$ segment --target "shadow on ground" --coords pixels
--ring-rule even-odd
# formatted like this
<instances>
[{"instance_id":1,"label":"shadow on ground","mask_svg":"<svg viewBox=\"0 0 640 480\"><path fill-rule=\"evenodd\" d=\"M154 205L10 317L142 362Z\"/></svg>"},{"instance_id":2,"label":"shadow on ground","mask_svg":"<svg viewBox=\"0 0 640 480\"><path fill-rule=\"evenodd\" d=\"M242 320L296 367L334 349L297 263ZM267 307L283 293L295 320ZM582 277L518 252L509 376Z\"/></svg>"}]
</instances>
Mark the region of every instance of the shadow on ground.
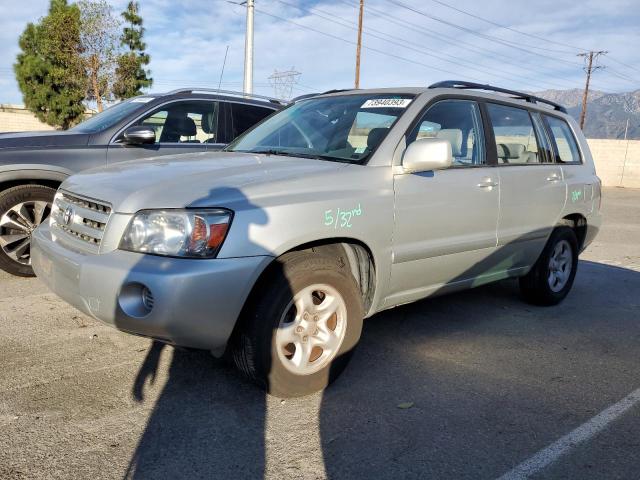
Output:
<instances>
[{"instance_id":1,"label":"shadow on ground","mask_svg":"<svg viewBox=\"0 0 640 480\"><path fill-rule=\"evenodd\" d=\"M318 417L321 452L316 476L332 478L495 478L628 393L640 384L637 361L640 272L582 261L573 291L561 306L546 308L532 307L519 300L516 281L506 281L458 294L427 300L376 315L366 322L361 343L347 371L323 396L320 411L309 410ZM167 382L159 396L126 474L126 478L263 478L266 469L265 430L267 404L264 394L238 377L234 371L204 353L174 349ZM144 397L144 382L155 375L162 347L153 343L131 392L136 400ZM276 418L269 417L270 435L297 430L289 416L285 425ZM277 477L278 466L304 461L282 450L269 473ZM305 437L291 437L303 442Z\"/></svg>"}]
</instances>

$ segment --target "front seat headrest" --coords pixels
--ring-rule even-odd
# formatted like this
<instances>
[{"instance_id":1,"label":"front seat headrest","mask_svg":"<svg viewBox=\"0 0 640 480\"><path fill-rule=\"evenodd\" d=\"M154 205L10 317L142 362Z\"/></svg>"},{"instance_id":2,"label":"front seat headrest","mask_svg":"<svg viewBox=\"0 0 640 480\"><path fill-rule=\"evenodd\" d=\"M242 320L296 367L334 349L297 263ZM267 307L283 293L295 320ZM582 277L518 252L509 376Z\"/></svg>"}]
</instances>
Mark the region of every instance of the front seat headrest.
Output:
<instances>
[{"instance_id":1,"label":"front seat headrest","mask_svg":"<svg viewBox=\"0 0 640 480\"><path fill-rule=\"evenodd\" d=\"M188 137L195 136L197 132L196 124L192 118L185 116L186 117L171 118L167 120L164 127L162 136L164 141L179 141L181 136L186 136Z\"/></svg>"}]
</instances>

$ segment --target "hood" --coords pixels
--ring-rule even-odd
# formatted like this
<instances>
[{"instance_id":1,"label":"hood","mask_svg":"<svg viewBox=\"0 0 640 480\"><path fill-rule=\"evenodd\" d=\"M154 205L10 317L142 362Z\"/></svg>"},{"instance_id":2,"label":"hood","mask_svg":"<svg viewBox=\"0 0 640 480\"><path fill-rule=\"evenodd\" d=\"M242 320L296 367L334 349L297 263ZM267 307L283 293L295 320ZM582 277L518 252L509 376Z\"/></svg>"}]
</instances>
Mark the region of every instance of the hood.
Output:
<instances>
[{"instance_id":1,"label":"hood","mask_svg":"<svg viewBox=\"0 0 640 480\"><path fill-rule=\"evenodd\" d=\"M125 162L106 167L84 171L67 179L61 187L68 192L109 203L117 213L134 213L140 209L225 206L235 202L239 195L249 195L249 190L256 192L278 192L304 181L309 184L310 177L331 173L348 166L342 163L302 158L227 152L203 153L160 157L152 159ZM271 188L262 188L266 183Z\"/></svg>"},{"instance_id":2,"label":"hood","mask_svg":"<svg viewBox=\"0 0 640 480\"><path fill-rule=\"evenodd\" d=\"M0 149L9 148L46 147L56 147L77 146L88 145L89 134L71 132L69 131L51 131L31 132L0 133Z\"/></svg>"}]
</instances>

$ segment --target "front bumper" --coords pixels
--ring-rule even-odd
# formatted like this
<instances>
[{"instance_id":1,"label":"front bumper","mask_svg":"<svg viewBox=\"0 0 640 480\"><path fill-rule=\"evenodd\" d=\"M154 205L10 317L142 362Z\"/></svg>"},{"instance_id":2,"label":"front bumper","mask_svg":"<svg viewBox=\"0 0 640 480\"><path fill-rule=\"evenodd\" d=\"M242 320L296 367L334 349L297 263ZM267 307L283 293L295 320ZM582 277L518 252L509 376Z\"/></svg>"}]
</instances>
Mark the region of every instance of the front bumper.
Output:
<instances>
[{"instance_id":1,"label":"front bumper","mask_svg":"<svg viewBox=\"0 0 640 480\"><path fill-rule=\"evenodd\" d=\"M208 349L219 355L223 352L237 319L253 285L272 257L262 256L225 259L184 259L147 255L117 250L102 254L86 253L56 241L48 225L44 224L34 232L31 249L32 262L35 273L52 291L79 310L123 331L189 347ZM151 310L142 308L141 297L136 297L136 292L142 292L142 285L154 296Z\"/></svg>"}]
</instances>

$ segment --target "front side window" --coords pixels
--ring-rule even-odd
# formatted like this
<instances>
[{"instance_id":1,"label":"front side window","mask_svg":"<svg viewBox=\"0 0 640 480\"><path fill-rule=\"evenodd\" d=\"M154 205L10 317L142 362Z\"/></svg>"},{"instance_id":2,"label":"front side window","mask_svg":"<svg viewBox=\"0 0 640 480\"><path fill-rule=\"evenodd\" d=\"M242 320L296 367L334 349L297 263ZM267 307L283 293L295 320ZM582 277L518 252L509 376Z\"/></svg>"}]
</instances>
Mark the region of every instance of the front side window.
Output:
<instances>
[{"instance_id":1,"label":"front side window","mask_svg":"<svg viewBox=\"0 0 640 480\"><path fill-rule=\"evenodd\" d=\"M275 154L306 157L357 163L362 162L375 150L398 119L404 112L414 96L406 95L355 94L351 95L312 98L300 101L272 116L252 130L232 143L226 150L234 151Z\"/></svg>"},{"instance_id":2,"label":"front side window","mask_svg":"<svg viewBox=\"0 0 640 480\"><path fill-rule=\"evenodd\" d=\"M446 140L452 145L453 166L470 166L486 164L486 160L482 122L478 105L475 101L459 100L443 100L430 107L409 135L407 141L407 145L416 140L427 138L438 138Z\"/></svg>"},{"instance_id":3,"label":"front side window","mask_svg":"<svg viewBox=\"0 0 640 480\"><path fill-rule=\"evenodd\" d=\"M186 101L182 102L174 102L159 108L136 122L135 125L151 127L156 132L156 142L161 143L216 143L217 139L218 107L218 102L198 101Z\"/></svg>"},{"instance_id":4,"label":"front side window","mask_svg":"<svg viewBox=\"0 0 640 480\"><path fill-rule=\"evenodd\" d=\"M492 125L495 139L499 164L529 164L544 163L546 159L543 152L539 147L533 123L529 112L525 109L489 103L487 108Z\"/></svg>"},{"instance_id":5,"label":"front side window","mask_svg":"<svg viewBox=\"0 0 640 480\"><path fill-rule=\"evenodd\" d=\"M580 153L574 136L567 122L559 118L546 115L544 116L550 131L555 147L557 160L562 163L581 163L581 158Z\"/></svg>"}]
</instances>

